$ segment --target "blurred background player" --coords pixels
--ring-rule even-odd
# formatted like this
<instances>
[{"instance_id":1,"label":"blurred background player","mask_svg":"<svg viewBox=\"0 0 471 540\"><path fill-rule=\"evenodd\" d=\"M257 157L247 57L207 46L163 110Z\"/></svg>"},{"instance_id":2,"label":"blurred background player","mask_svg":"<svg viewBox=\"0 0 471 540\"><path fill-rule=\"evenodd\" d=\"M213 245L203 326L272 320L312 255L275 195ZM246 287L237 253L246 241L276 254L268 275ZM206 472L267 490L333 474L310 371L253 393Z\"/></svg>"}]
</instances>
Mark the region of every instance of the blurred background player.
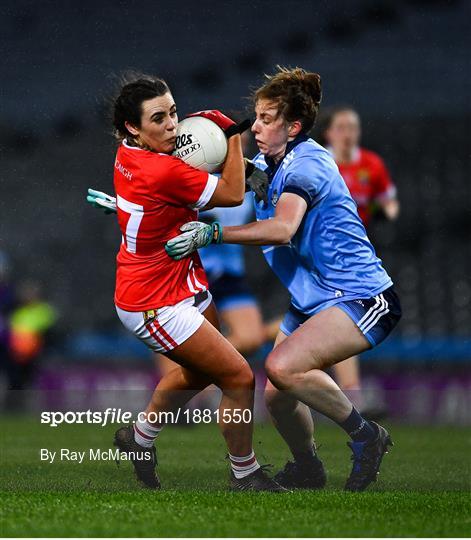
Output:
<instances>
[{"instance_id":1,"label":"blurred background player","mask_svg":"<svg viewBox=\"0 0 471 540\"><path fill-rule=\"evenodd\" d=\"M342 176L358 208L359 215L367 229L373 218L382 215L389 220L396 220L399 213L399 203L397 197L397 190L381 157L377 154L360 146L361 132L360 116L351 106L337 106L327 110L319 121L320 140L331 152ZM364 403L358 357L354 356L334 366L333 370L337 381L340 387L347 392L353 401L369 418L378 419L386 415L386 410L373 403Z\"/></svg>"},{"instance_id":2,"label":"blurred background player","mask_svg":"<svg viewBox=\"0 0 471 540\"><path fill-rule=\"evenodd\" d=\"M31 380L36 360L41 354L46 344L47 339L57 320L57 314L55 308L43 298L41 284L34 280L26 280L19 284L17 295L18 302L10 317L11 337L11 351L16 363L23 367L24 372L22 376L23 384L27 384Z\"/></svg>"},{"instance_id":3,"label":"blurred background player","mask_svg":"<svg viewBox=\"0 0 471 540\"><path fill-rule=\"evenodd\" d=\"M26 405L27 401L24 390L31 388L35 381L43 353L50 344L54 337L52 333L57 320L57 314L55 308L43 298L41 284L34 280L26 280L19 283L15 289L9 279L8 261L0 252L0 355L2 367L5 371L7 379L7 389L5 401L5 407L11 411L19 411Z\"/></svg>"},{"instance_id":4,"label":"blurred background player","mask_svg":"<svg viewBox=\"0 0 471 540\"><path fill-rule=\"evenodd\" d=\"M397 191L383 160L378 154L360 146L361 132L360 118L358 114L353 108L346 106L332 107L325 113L322 125L321 145L324 141L332 154L342 176L358 208L358 213L366 228L374 216L382 212L388 220L396 220L399 214L399 203L397 197Z\"/></svg>"}]
</instances>

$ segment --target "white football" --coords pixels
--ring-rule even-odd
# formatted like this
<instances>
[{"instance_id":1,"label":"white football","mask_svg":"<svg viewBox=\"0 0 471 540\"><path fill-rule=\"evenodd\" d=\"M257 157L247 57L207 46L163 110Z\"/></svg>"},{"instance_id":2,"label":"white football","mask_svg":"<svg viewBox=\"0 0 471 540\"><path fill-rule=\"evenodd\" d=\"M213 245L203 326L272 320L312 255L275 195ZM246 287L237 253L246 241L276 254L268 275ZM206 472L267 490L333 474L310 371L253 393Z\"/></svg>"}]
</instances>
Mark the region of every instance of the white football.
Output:
<instances>
[{"instance_id":1,"label":"white football","mask_svg":"<svg viewBox=\"0 0 471 540\"><path fill-rule=\"evenodd\" d=\"M227 140L223 131L219 126L210 120L202 117L189 117L178 123L175 150L173 154L195 168L206 171L211 173L220 171L227 155Z\"/></svg>"}]
</instances>

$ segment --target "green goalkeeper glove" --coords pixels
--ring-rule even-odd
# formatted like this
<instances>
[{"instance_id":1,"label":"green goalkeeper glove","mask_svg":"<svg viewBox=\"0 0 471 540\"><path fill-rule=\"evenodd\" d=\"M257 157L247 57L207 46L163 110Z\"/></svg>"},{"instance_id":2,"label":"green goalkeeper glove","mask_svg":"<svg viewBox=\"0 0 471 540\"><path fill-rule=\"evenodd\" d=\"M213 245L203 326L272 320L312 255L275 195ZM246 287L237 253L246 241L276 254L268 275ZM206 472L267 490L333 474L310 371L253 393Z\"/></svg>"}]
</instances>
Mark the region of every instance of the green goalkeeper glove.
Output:
<instances>
[{"instance_id":1,"label":"green goalkeeper glove","mask_svg":"<svg viewBox=\"0 0 471 540\"><path fill-rule=\"evenodd\" d=\"M87 202L96 208L104 210L105 214L117 213L116 198L109 195L103 192L88 188Z\"/></svg>"},{"instance_id":2,"label":"green goalkeeper glove","mask_svg":"<svg viewBox=\"0 0 471 540\"><path fill-rule=\"evenodd\" d=\"M185 224L179 228L183 233L169 240L165 246L165 250L170 257L176 260L180 260L189 255L200 248L205 247L213 243L219 244L223 242L222 233L222 225L217 221L210 224L203 223L198 221L192 221Z\"/></svg>"},{"instance_id":3,"label":"green goalkeeper glove","mask_svg":"<svg viewBox=\"0 0 471 540\"><path fill-rule=\"evenodd\" d=\"M263 201L266 203L268 202L268 197L269 179L267 174L263 171L255 166L255 165L251 160L244 158L245 165L246 191L251 190L255 193L256 202Z\"/></svg>"}]
</instances>

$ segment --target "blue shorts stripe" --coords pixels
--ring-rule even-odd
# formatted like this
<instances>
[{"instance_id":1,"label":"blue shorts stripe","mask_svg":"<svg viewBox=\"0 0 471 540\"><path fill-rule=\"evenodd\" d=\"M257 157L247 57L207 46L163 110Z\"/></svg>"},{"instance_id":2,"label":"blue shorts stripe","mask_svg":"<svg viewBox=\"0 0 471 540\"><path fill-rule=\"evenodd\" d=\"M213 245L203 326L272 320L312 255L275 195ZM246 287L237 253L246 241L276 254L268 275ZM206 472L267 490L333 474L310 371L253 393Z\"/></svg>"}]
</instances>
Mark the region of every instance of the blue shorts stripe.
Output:
<instances>
[{"instance_id":1,"label":"blue shorts stripe","mask_svg":"<svg viewBox=\"0 0 471 540\"><path fill-rule=\"evenodd\" d=\"M370 318L374 316L374 314L378 311L379 307L380 309L381 301L378 295L374 297L376 301L374 305L375 306L370 307L369 309L364 315L357 323L358 326L361 330L361 326L365 323L367 323Z\"/></svg>"},{"instance_id":2,"label":"blue shorts stripe","mask_svg":"<svg viewBox=\"0 0 471 540\"><path fill-rule=\"evenodd\" d=\"M389 313L389 309L388 304L384 298L382 294L380 295L381 303L381 309L375 313L375 315L372 320L369 321L366 326L362 324L362 326L358 325L361 331L366 334L370 331L372 327L376 325L380 318Z\"/></svg>"},{"instance_id":3,"label":"blue shorts stripe","mask_svg":"<svg viewBox=\"0 0 471 540\"><path fill-rule=\"evenodd\" d=\"M353 320L372 346L375 346L385 339L396 325L401 317L401 312L400 301L392 287L371 298L346 301L335 304L335 306L341 309ZM302 324L311 317L310 315L301 313L291 305L283 320L280 328L286 335L290 335Z\"/></svg>"}]
</instances>

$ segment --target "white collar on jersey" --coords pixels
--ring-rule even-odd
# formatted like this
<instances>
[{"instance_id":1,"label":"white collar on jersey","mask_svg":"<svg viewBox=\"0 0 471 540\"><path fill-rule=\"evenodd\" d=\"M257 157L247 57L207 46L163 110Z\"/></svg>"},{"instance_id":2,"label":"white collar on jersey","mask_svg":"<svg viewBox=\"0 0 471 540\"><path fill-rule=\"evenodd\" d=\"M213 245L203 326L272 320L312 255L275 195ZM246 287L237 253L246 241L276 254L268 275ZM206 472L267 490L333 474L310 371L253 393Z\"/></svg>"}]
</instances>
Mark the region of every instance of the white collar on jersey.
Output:
<instances>
[{"instance_id":1,"label":"white collar on jersey","mask_svg":"<svg viewBox=\"0 0 471 540\"><path fill-rule=\"evenodd\" d=\"M145 149L135 146L129 145L127 141L127 139L123 139L122 143L126 148L134 150L138 150L142 151Z\"/></svg>"}]
</instances>

